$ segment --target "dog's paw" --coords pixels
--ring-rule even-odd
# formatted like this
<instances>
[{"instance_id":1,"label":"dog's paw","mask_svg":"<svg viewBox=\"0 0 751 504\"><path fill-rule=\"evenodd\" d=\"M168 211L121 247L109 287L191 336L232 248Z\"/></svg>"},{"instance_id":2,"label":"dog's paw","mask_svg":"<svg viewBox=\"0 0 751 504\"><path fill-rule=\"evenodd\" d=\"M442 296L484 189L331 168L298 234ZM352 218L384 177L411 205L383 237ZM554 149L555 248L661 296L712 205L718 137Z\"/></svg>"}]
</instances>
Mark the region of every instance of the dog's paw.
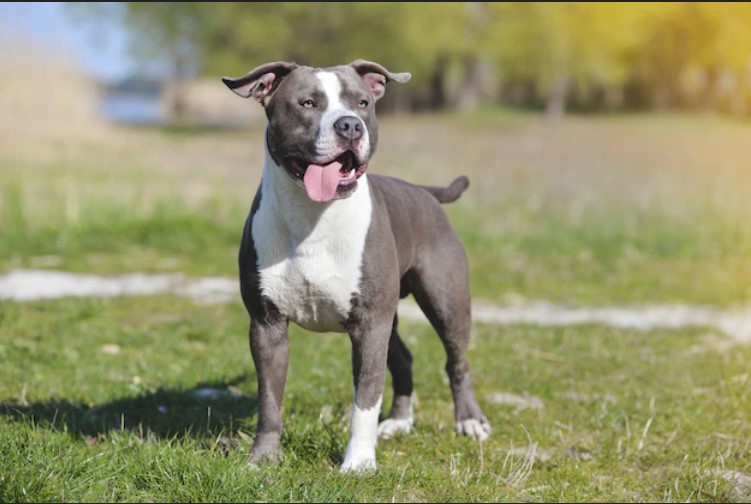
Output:
<instances>
[{"instance_id":1,"label":"dog's paw","mask_svg":"<svg viewBox=\"0 0 751 504\"><path fill-rule=\"evenodd\" d=\"M248 463L250 467L257 467L263 464L277 465L281 459L282 453L278 435L274 433L265 435L259 434L255 439L250 451Z\"/></svg>"},{"instance_id":2,"label":"dog's paw","mask_svg":"<svg viewBox=\"0 0 751 504\"><path fill-rule=\"evenodd\" d=\"M378 437L384 439L389 439L395 435L402 433L409 434L414 422L413 417L411 417L400 419L395 419L389 418L383 421L378 425L377 432Z\"/></svg>"},{"instance_id":3,"label":"dog's paw","mask_svg":"<svg viewBox=\"0 0 751 504\"><path fill-rule=\"evenodd\" d=\"M457 422L456 427L459 434L468 436L477 441L483 441L487 439L491 431L491 428L488 422L484 418L480 420L476 419L468 419Z\"/></svg>"},{"instance_id":4,"label":"dog's paw","mask_svg":"<svg viewBox=\"0 0 751 504\"><path fill-rule=\"evenodd\" d=\"M362 457L352 456L354 457L345 456L345 460L340 468L340 474L361 474L376 471L376 461L374 457Z\"/></svg>"}]
</instances>

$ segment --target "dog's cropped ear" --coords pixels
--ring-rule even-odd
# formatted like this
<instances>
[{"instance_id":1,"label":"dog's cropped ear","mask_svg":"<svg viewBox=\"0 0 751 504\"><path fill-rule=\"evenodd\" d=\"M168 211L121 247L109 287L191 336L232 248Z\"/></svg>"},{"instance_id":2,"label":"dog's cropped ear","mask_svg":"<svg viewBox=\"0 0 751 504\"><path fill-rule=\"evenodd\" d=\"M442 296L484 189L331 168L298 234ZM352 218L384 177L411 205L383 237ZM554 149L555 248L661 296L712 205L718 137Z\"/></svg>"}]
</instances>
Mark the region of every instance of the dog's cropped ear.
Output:
<instances>
[{"instance_id":1,"label":"dog's cropped ear","mask_svg":"<svg viewBox=\"0 0 751 504\"><path fill-rule=\"evenodd\" d=\"M294 70L300 66L295 63L289 62L272 62L260 66L254 69L245 75L238 78L222 77L222 81L235 93L244 98L252 97L265 106L266 106L273 93L285 77Z\"/></svg>"},{"instance_id":2,"label":"dog's cropped ear","mask_svg":"<svg viewBox=\"0 0 751 504\"><path fill-rule=\"evenodd\" d=\"M392 73L379 64L364 60L357 60L350 64L358 73L362 78L374 96L376 100L380 99L385 93L385 84L391 81L395 81L401 83L407 83L411 78L411 74L406 72L402 73Z\"/></svg>"}]
</instances>

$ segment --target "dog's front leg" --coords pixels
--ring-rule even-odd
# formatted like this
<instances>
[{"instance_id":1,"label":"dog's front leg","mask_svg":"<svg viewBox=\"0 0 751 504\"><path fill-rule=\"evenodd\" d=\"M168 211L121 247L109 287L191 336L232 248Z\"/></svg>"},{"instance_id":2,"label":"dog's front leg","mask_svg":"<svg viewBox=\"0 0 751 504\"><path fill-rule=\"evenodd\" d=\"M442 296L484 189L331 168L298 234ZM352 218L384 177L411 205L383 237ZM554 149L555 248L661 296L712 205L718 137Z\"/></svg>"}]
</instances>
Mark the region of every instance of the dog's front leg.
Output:
<instances>
[{"instance_id":1,"label":"dog's front leg","mask_svg":"<svg viewBox=\"0 0 751 504\"><path fill-rule=\"evenodd\" d=\"M249 463L254 465L266 459L276 463L279 459L281 454L280 440L282 428L281 410L289 358L288 322L283 319L272 323L264 322L258 322L253 318L250 327L250 347L256 370L258 385L258 410L259 414L256 434L250 455Z\"/></svg>"},{"instance_id":2,"label":"dog's front leg","mask_svg":"<svg viewBox=\"0 0 751 504\"><path fill-rule=\"evenodd\" d=\"M352 359L354 390L350 435L343 462L340 472L374 470L376 466L375 452L378 422L381 406L387 360L388 342L391 330L391 319L378 323L358 326L349 332L352 343Z\"/></svg>"}]
</instances>

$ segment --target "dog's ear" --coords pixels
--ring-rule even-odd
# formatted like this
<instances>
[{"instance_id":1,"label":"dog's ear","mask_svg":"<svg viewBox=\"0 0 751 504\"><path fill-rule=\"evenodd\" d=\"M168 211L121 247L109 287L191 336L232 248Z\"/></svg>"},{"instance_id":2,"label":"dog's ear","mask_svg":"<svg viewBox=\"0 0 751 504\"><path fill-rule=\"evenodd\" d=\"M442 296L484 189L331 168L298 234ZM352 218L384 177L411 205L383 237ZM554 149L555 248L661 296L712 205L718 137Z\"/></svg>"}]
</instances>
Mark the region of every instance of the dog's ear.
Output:
<instances>
[{"instance_id":1,"label":"dog's ear","mask_svg":"<svg viewBox=\"0 0 751 504\"><path fill-rule=\"evenodd\" d=\"M260 66L254 69L245 75L238 78L222 77L222 81L235 93L244 98L253 97L265 107L272 95L284 78L294 70L300 66L295 63L289 62L272 62Z\"/></svg>"},{"instance_id":2,"label":"dog's ear","mask_svg":"<svg viewBox=\"0 0 751 504\"><path fill-rule=\"evenodd\" d=\"M406 72L400 73L392 73L379 64L364 60L356 60L350 64L358 73L362 78L374 96L376 100L380 99L385 93L385 84L391 81L395 81L401 83L407 83L411 78L411 74Z\"/></svg>"}]
</instances>

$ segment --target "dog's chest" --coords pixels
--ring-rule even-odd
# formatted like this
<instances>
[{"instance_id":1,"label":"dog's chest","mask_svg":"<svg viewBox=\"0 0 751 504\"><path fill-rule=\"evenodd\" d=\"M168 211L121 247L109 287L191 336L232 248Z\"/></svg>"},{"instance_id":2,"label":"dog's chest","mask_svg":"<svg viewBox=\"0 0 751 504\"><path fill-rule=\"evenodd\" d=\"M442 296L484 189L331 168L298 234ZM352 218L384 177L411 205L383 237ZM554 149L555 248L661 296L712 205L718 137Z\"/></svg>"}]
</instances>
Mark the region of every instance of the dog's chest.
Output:
<instances>
[{"instance_id":1,"label":"dog's chest","mask_svg":"<svg viewBox=\"0 0 751 504\"><path fill-rule=\"evenodd\" d=\"M266 297L290 320L307 329L315 331L343 331L345 322L349 315L353 296L359 293L363 253L372 210L367 183L361 179L359 188L350 198L334 201L325 206L307 201L282 201L277 193L267 199L265 191L259 209L253 219L252 232L258 260L258 266L261 293Z\"/></svg>"}]
</instances>

